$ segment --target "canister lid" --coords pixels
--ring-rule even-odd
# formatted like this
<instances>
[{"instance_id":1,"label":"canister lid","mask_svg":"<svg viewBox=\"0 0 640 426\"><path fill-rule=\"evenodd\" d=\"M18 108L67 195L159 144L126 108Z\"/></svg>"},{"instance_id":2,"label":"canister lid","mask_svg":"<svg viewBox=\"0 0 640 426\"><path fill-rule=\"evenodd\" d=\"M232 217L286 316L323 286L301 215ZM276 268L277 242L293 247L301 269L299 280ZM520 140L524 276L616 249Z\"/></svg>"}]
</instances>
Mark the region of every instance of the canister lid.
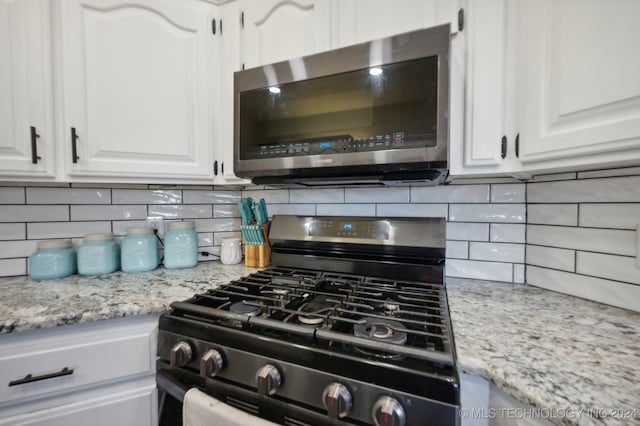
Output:
<instances>
[{"instance_id":1,"label":"canister lid","mask_svg":"<svg viewBox=\"0 0 640 426\"><path fill-rule=\"evenodd\" d=\"M153 233L153 229L148 227L131 227L127 229L127 233L130 234L151 234Z\"/></svg>"},{"instance_id":2,"label":"canister lid","mask_svg":"<svg viewBox=\"0 0 640 426\"><path fill-rule=\"evenodd\" d=\"M112 233L89 233L91 234L86 234L84 237L84 241L94 241L109 240L113 240L113 237L114 238Z\"/></svg>"},{"instance_id":3,"label":"canister lid","mask_svg":"<svg viewBox=\"0 0 640 426\"><path fill-rule=\"evenodd\" d=\"M60 240L48 240L40 241L36 244L38 249L43 249L62 248L71 247L72 245L71 241L67 239L64 239Z\"/></svg>"},{"instance_id":4,"label":"canister lid","mask_svg":"<svg viewBox=\"0 0 640 426\"><path fill-rule=\"evenodd\" d=\"M194 221L178 221L174 222L169 222L168 225L168 229L190 229L195 227L195 225Z\"/></svg>"}]
</instances>

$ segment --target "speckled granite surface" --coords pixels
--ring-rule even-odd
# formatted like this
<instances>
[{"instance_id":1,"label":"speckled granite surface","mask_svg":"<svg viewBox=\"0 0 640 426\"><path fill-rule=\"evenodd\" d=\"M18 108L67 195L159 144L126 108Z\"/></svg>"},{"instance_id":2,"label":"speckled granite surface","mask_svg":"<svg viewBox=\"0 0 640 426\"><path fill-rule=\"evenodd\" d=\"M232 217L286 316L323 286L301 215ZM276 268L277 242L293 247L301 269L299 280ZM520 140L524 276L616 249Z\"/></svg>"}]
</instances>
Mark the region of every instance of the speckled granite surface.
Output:
<instances>
[{"instance_id":1,"label":"speckled granite surface","mask_svg":"<svg viewBox=\"0 0 640 426\"><path fill-rule=\"evenodd\" d=\"M448 278L447 289L459 367L465 372L486 378L517 399L538 408L557 410L553 423L587 425L640 424L640 314L529 286ZM571 415L564 415L561 410L572 410ZM581 416L574 416L578 410L585 410ZM622 409L630 412L616 412Z\"/></svg>"},{"instance_id":2,"label":"speckled granite surface","mask_svg":"<svg viewBox=\"0 0 640 426\"><path fill-rule=\"evenodd\" d=\"M459 366L465 372L484 377L514 397L537 408L551 410L592 410L591 414L551 419L558 424L640 424L640 417L596 419L595 414L606 414L618 409L631 409L640 414L640 314L591 302L529 286L450 278L446 281ZM159 270L136 274L115 273L97 277L81 277L76 275L64 279L36 282L26 277L0 278L0 334L134 315L163 312L172 301L184 300L196 293L255 271L242 265L226 266L216 262L203 262L196 268L181 270Z\"/></svg>"},{"instance_id":3,"label":"speckled granite surface","mask_svg":"<svg viewBox=\"0 0 640 426\"><path fill-rule=\"evenodd\" d=\"M201 262L196 268L171 270L160 268L154 271L129 274L121 272L92 277L73 275L62 279L41 281L34 281L27 277L0 278L0 334L69 324L80 323L127 316L159 313L169 308L170 303L188 298L215 285L225 283L255 270L242 265L223 265L217 262Z\"/></svg>"}]
</instances>

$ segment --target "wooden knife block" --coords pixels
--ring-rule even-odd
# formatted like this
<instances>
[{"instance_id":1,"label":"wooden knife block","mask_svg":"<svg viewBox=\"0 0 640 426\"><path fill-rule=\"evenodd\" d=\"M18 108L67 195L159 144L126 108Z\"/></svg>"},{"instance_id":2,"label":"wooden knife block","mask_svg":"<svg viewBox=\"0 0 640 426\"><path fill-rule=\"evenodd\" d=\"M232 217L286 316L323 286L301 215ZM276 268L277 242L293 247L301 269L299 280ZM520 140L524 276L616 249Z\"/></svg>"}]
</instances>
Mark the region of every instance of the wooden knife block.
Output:
<instances>
[{"instance_id":1,"label":"wooden knife block","mask_svg":"<svg viewBox=\"0 0 640 426\"><path fill-rule=\"evenodd\" d=\"M270 265L271 261L271 248L269 244L268 237L270 225L270 221L262 225L262 232L265 242L263 245L251 245L244 242L244 252L245 266L262 268Z\"/></svg>"}]
</instances>

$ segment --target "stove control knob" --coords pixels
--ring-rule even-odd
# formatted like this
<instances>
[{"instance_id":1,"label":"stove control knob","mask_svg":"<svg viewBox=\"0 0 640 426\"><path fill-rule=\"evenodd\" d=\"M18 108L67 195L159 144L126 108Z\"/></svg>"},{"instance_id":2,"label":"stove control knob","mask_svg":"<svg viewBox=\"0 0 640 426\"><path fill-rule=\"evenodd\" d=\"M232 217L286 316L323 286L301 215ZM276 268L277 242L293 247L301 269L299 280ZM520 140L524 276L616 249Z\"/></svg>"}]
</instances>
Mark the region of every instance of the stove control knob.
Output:
<instances>
[{"instance_id":1,"label":"stove control knob","mask_svg":"<svg viewBox=\"0 0 640 426\"><path fill-rule=\"evenodd\" d=\"M404 426L406 421L406 415L403 407L398 400L389 396L383 396L378 399L373 406L372 413L373 419L376 426Z\"/></svg>"},{"instance_id":2,"label":"stove control knob","mask_svg":"<svg viewBox=\"0 0 640 426\"><path fill-rule=\"evenodd\" d=\"M258 370L256 377L258 393L260 396L264 396L271 395L275 394L277 390L281 384L281 376L277 368L271 364L267 364Z\"/></svg>"},{"instance_id":3,"label":"stove control knob","mask_svg":"<svg viewBox=\"0 0 640 426\"><path fill-rule=\"evenodd\" d=\"M223 366L223 359L221 354L218 350L212 349L204 354L200 359L200 375L206 378L214 377L220 372Z\"/></svg>"},{"instance_id":4,"label":"stove control knob","mask_svg":"<svg viewBox=\"0 0 640 426\"><path fill-rule=\"evenodd\" d=\"M347 416L348 415L352 405L352 396L348 389L343 385L339 383L331 383L323 390L322 398L324 405L328 412L329 417L333 419L339 419Z\"/></svg>"},{"instance_id":5,"label":"stove control knob","mask_svg":"<svg viewBox=\"0 0 640 426\"><path fill-rule=\"evenodd\" d=\"M192 360L193 352L191 347L186 341L181 341L176 344L170 349L170 365L173 367L183 367Z\"/></svg>"}]
</instances>

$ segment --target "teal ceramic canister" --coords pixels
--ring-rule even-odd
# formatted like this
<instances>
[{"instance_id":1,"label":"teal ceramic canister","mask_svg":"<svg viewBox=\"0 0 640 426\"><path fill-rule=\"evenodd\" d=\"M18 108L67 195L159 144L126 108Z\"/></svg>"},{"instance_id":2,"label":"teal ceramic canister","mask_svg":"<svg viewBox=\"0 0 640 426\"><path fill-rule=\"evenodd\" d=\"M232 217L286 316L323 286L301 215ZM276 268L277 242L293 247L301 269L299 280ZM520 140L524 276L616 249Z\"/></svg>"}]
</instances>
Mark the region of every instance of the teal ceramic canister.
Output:
<instances>
[{"instance_id":1,"label":"teal ceramic canister","mask_svg":"<svg viewBox=\"0 0 640 426\"><path fill-rule=\"evenodd\" d=\"M82 275L94 275L107 274L116 271L120 266L120 246L111 233L92 233L84 236L83 244L79 248L77 252L78 272Z\"/></svg>"},{"instance_id":2,"label":"teal ceramic canister","mask_svg":"<svg viewBox=\"0 0 640 426\"><path fill-rule=\"evenodd\" d=\"M196 266L198 262L198 240L194 222L192 221L183 221L181 222L172 222L168 223L168 229L164 239L164 266L169 269L188 268Z\"/></svg>"},{"instance_id":3,"label":"teal ceramic canister","mask_svg":"<svg viewBox=\"0 0 640 426\"><path fill-rule=\"evenodd\" d=\"M36 280L42 280L60 278L68 276L76 272L76 253L70 240L45 240L37 243L37 250L29 257L29 272L31 277Z\"/></svg>"},{"instance_id":4,"label":"teal ceramic canister","mask_svg":"<svg viewBox=\"0 0 640 426\"><path fill-rule=\"evenodd\" d=\"M121 244L121 269L125 272L140 272L149 271L157 268L159 262L158 253L158 240L151 228L143 227L135 227L127 229L127 235L123 240Z\"/></svg>"}]
</instances>

